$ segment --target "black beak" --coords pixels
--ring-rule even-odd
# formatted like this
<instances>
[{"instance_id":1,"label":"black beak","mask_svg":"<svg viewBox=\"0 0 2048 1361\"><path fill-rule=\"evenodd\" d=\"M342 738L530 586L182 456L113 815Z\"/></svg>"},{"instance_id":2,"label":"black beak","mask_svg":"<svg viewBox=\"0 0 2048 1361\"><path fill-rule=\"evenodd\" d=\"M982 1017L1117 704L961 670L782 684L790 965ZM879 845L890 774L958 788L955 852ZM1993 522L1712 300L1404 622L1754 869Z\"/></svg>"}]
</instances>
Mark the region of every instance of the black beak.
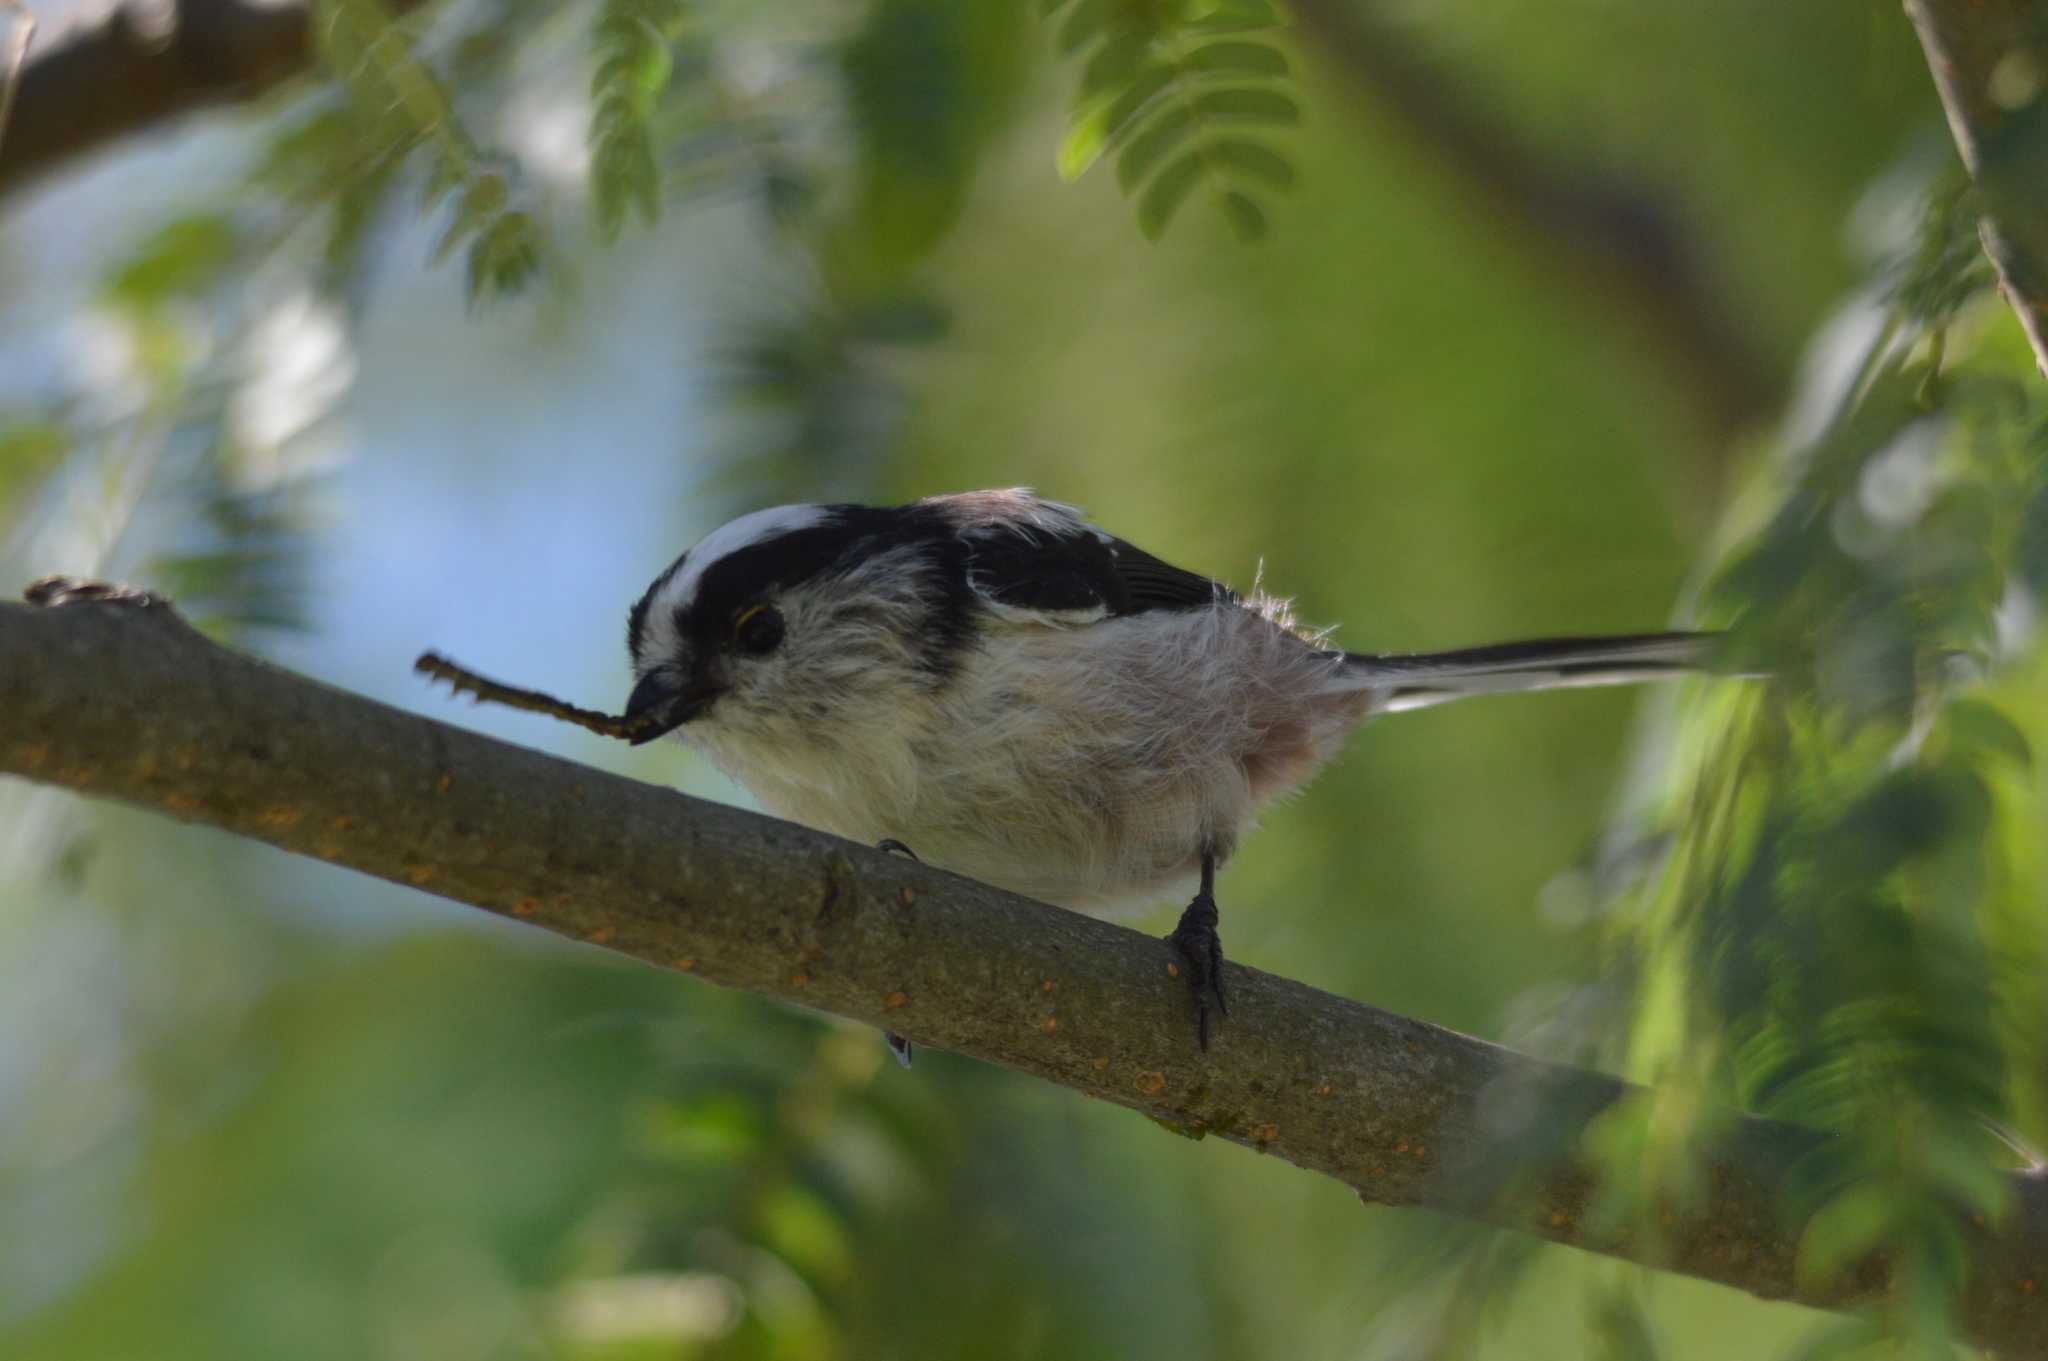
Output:
<instances>
[{"instance_id":1,"label":"black beak","mask_svg":"<svg viewBox=\"0 0 2048 1361\"><path fill-rule=\"evenodd\" d=\"M625 718L647 724L629 739L632 745L640 745L663 736L702 713L720 691L713 687L694 687L686 689L672 674L656 670L643 678L635 687L627 703Z\"/></svg>"}]
</instances>

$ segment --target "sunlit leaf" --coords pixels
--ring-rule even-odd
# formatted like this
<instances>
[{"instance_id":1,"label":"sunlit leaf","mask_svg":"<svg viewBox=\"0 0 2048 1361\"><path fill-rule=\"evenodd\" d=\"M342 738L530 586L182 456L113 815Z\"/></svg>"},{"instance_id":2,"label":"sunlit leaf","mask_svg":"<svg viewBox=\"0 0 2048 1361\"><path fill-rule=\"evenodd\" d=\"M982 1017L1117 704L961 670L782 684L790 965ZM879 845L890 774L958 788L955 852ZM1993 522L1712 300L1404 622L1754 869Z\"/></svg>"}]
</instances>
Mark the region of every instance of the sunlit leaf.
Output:
<instances>
[{"instance_id":1,"label":"sunlit leaf","mask_svg":"<svg viewBox=\"0 0 2048 1361\"><path fill-rule=\"evenodd\" d=\"M1130 130L1142 109L1172 83L1173 71L1164 64L1152 63L1141 68L1128 87L1113 98L1098 100L1092 108L1076 117L1059 150L1057 164L1062 177L1072 180L1086 171L1099 156Z\"/></svg>"}]
</instances>

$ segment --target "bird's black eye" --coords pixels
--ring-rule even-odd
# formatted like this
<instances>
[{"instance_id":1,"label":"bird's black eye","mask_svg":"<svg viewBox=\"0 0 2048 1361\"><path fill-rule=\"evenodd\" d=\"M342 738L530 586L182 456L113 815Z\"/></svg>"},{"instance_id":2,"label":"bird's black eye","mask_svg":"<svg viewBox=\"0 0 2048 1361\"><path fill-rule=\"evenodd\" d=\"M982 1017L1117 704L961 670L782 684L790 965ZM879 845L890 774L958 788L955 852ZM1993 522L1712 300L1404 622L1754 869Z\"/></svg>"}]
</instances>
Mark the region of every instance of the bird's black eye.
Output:
<instances>
[{"instance_id":1,"label":"bird's black eye","mask_svg":"<svg viewBox=\"0 0 2048 1361\"><path fill-rule=\"evenodd\" d=\"M764 655L774 650L783 640L785 633L785 622L780 612L770 605L754 605L745 609L735 618L733 626L733 639L739 649L754 655Z\"/></svg>"}]
</instances>

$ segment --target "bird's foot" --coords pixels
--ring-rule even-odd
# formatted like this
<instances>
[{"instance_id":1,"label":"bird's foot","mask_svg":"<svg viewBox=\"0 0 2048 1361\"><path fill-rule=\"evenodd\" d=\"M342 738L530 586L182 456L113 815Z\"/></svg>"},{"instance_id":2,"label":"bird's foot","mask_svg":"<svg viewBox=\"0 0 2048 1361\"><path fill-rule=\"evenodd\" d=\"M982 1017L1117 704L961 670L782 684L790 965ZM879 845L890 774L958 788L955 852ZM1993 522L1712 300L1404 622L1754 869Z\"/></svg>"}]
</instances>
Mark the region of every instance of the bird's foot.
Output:
<instances>
[{"instance_id":1,"label":"bird's foot","mask_svg":"<svg viewBox=\"0 0 2048 1361\"><path fill-rule=\"evenodd\" d=\"M900 1065L906 1069L912 1067L913 1047L912 1041L885 1028L881 1033L886 1044ZM918 861L916 854L905 843L892 838L884 838L875 845L878 850L899 855Z\"/></svg>"},{"instance_id":2,"label":"bird's foot","mask_svg":"<svg viewBox=\"0 0 2048 1361\"><path fill-rule=\"evenodd\" d=\"M1228 1015L1222 980L1223 956L1218 927L1219 917L1213 894L1206 890L1197 895L1186 908L1175 930L1166 937L1186 970L1196 1009L1197 1038L1201 1049L1207 1051L1211 1013L1220 1019Z\"/></svg>"}]
</instances>

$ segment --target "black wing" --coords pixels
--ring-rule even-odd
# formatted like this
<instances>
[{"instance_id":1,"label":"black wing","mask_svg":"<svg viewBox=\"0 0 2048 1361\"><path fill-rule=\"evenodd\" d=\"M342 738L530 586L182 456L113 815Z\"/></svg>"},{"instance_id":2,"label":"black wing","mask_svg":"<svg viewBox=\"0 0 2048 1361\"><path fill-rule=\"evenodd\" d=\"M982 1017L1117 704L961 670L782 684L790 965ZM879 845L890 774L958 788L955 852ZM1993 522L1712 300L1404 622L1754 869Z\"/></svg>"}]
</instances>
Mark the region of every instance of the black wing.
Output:
<instances>
[{"instance_id":1,"label":"black wing","mask_svg":"<svg viewBox=\"0 0 2048 1361\"><path fill-rule=\"evenodd\" d=\"M1126 607L1120 613L1139 613L1151 610L1176 610L1205 607L1220 600L1234 602L1239 598L1228 587L1205 576L1174 566L1120 539L1109 539L1107 546L1114 561L1115 571L1127 593Z\"/></svg>"},{"instance_id":2,"label":"black wing","mask_svg":"<svg viewBox=\"0 0 2048 1361\"><path fill-rule=\"evenodd\" d=\"M976 527L963 535L969 547L968 575L972 586L983 598L1007 607L1057 614L1091 614L1097 617L1115 617L1157 610L1185 610L1237 599L1226 587L1206 577L1173 566L1121 540L1105 536L1082 524L1071 530L1011 523Z\"/></svg>"}]
</instances>

